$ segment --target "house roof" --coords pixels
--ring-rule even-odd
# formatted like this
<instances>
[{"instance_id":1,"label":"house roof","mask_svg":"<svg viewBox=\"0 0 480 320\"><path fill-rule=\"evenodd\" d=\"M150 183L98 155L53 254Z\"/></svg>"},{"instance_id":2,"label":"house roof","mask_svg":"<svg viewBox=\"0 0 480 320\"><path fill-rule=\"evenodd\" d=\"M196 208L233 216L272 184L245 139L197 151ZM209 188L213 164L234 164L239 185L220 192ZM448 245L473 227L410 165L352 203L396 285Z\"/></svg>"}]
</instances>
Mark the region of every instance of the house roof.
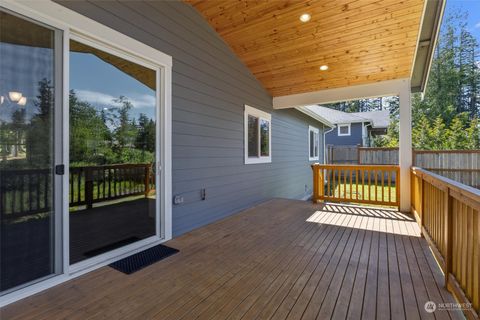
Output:
<instances>
[{"instance_id":1,"label":"house roof","mask_svg":"<svg viewBox=\"0 0 480 320\"><path fill-rule=\"evenodd\" d=\"M349 113L321 106L316 105L312 105L303 107L302 109L308 110L309 113L314 114L330 123L334 125L337 124L353 123L370 122L373 128L387 128L390 122L390 116L388 110L383 110L364 112Z\"/></svg>"},{"instance_id":2,"label":"house roof","mask_svg":"<svg viewBox=\"0 0 480 320\"><path fill-rule=\"evenodd\" d=\"M389 126L390 122L390 114L389 110L376 110L378 111L360 112L351 114L368 119L372 124L373 129L374 128L386 128Z\"/></svg>"},{"instance_id":3,"label":"house roof","mask_svg":"<svg viewBox=\"0 0 480 320\"><path fill-rule=\"evenodd\" d=\"M431 9L425 14L425 3L440 3L435 0L416 0L394 1L390 0L342 2L336 1L278 1L184 0L198 10L270 93L274 97L366 84L411 77L414 61L421 73L428 69L431 51L422 50L434 44L434 37L438 28L439 13ZM311 19L303 24L298 17L306 13L310 14ZM424 59L414 59L418 50L425 51ZM328 65L329 69L325 71L318 70L321 65ZM419 35L422 35L422 45L418 45ZM432 19L422 19L425 15ZM424 79L419 76L419 83Z\"/></svg>"}]
</instances>

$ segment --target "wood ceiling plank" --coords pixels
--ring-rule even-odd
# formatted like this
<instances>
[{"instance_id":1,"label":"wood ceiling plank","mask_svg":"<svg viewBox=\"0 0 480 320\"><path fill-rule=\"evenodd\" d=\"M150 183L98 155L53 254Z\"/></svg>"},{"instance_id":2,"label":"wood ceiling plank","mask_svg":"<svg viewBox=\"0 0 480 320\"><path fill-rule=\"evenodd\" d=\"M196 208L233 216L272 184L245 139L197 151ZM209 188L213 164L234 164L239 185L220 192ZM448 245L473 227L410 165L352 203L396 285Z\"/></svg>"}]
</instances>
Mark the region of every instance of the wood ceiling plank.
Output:
<instances>
[{"instance_id":1,"label":"wood ceiling plank","mask_svg":"<svg viewBox=\"0 0 480 320\"><path fill-rule=\"evenodd\" d=\"M353 66L349 68L354 71L351 73L338 72L326 75L317 73L315 77L311 75L311 70L298 70L278 76L265 78L260 76L259 80L269 84L269 83L273 84L272 87L279 85L288 84L294 85L298 79L298 81L310 80L313 81L321 81L332 82L336 79L353 77L372 74L382 74L386 75L400 72L403 74L404 71L409 72L409 69L400 64L392 63L393 64L380 66L378 65L373 65Z\"/></svg>"},{"instance_id":2,"label":"wood ceiling plank","mask_svg":"<svg viewBox=\"0 0 480 320\"><path fill-rule=\"evenodd\" d=\"M282 27L285 29L292 27L298 27L299 17L303 13L308 12L316 17L320 17L320 13L326 16L335 12L343 5L347 5L362 0L338 0L336 1L318 1L310 3L291 3L284 1L276 1L277 8L269 12L265 12L261 15L255 15L251 12L239 11L234 13L230 20L228 15L215 15L210 18L218 27L217 32L225 36L229 35L242 37L246 34L243 32L237 32L239 27L249 29L254 29L259 27L264 28L260 31L265 32L277 27ZM293 23L291 17L295 17Z\"/></svg>"},{"instance_id":3,"label":"wood ceiling plank","mask_svg":"<svg viewBox=\"0 0 480 320\"><path fill-rule=\"evenodd\" d=\"M219 33L232 49L273 96L289 94L395 79L408 76L412 67L413 59L423 7L423 0L331 0L260 1L240 0L236 1L222 0L217 1L185 0L200 12L210 24ZM307 23L301 23L298 17L307 11L313 18ZM330 68L325 72L320 72L317 67L326 63Z\"/></svg>"},{"instance_id":4,"label":"wood ceiling plank","mask_svg":"<svg viewBox=\"0 0 480 320\"><path fill-rule=\"evenodd\" d=\"M325 12L319 13L319 17L312 13L312 20L307 23L300 23L299 18L301 12L287 16L281 19L278 16L273 19L263 19L258 23L245 25L235 29L230 32L219 32L224 38L234 37L239 41L243 41L252 36L256 36L261 39L265 37L270 39L273 36L291 32L306 32L307 34L330 30L330 28L351 26L356 27L355 23L360 23L364 21L390 19L395 19L404 15L409 8L418 6L418 4L400 4L394 0L383 0L390 2L375 10L371 10L362 14L353 10L343 11L337 8L329 14L325 14Z\"/></svg>"},{"instance_id":5,"label":"wood ceiling plank","mask_svg":"<svg viewBox=\"0 0 480 320\"><path fill-rule=\"evenodd\" d=\"M296 67L296 66L287 66L284 71L280 72L273 70L269 72L255 72L257 78L261 81L266 81L270 78L274 79L278 79L284 76L289 78L295 72L301 72L310 74L314 72L319 73L323 73L322 77L337 74L345 74L354 71L358 68L364 69L367 67L371 66L381 71L388 71L392 65L407 64L411 61L410 57L406 57L398 56L397 58L387 61L381 58L374 60L369 59L366 61L362 61L361 59L353 61L344 61L329 65L329 72L318 72L318 64L312 64L309 66ZM348 71L344 70L348 67ZM274 76L271 75L273 71Z\"/></svg>"},{"instance_id":6,"label":"wood ceiling plank","mask_svg":"<svg viewBox=\"0 0 480 320\"><path fill-rule=\"evenodd\" d=\"M283 87L277 87L272 90L276 93L276 97L294 94L311 92L321 90L328 89L339 88L363 84L370 83L392 80L404 78L407 78L409 74L407 73L405 74L399 73L392 75L384 75L380 74L364 76L357 76L353 79L342 79L335 83L328 83L328 85L326 81L324 85L320 85L316 82L305 82L297 84L293 86L288 85Z\"/></svg>"},{"instance_id":7,"label":"wood ceiling plank","mask_svg":"<svg viewBox=\"0 0 480 320\"><path fill-rule=\"evenodd\" d=\"M386 39L386 42L380 41L366 48L362 47L346 50L342 49L334 50L327 52L323 52L314 48L311 50L305 50L311 53L307 56L294 52L287 58L283 57L282 59L271 58L255 60L255 63L248 62L247 65L253 72L271 72L276 71L281 72L281 68L285 66L296 65L298 68L301 63L307 64L317 62L317 68L321 65L326 64L330 66L335 63L346 61L353 59L368 59L368 56L382 55L385 60L392 59L395 55L408 56L412 57L415 46L413 45L407 46L407 43L412 43L411 39L393 39L395 40Z\"/></svg>"},{"instance_id":8,"label":"wood ceiling plank","mask_svg":"<svg viewBox=\"0 0 480 320\"><path fill-rule=\"evenodd\" d=\"M417 25L418 18L414 17L410 19L394 20L382 20L377 22L376 20L370 20L362 25L351 29L335 29L331 32L325 32L321 34L311 34L308 36L301 38L284 39L283 41L275 41L262 45L257 41L258 45L248 47L249 50L245 50L247 49L246 45L232 46L232 49L247 60L252 56L259 55L263 52L267 53L271 49L281 49L282 51L286 51L292 48L298 48L307 47L311 45L316 45L319 49L331 46L330 41L333 39L343 38L348 39L354 37L358 40L362 40L365 32L366 33L377 30L379 32L384 29L388 29L401 37L402 33L396 26L401 25L410 24L410 27L418 31L418 23ZM280 45L288 43L288 46L282 46ZM240 40L234 40L236 41L240 44ZM227 43L230 40L226 39Z\"/></svg>"}]
</instances>

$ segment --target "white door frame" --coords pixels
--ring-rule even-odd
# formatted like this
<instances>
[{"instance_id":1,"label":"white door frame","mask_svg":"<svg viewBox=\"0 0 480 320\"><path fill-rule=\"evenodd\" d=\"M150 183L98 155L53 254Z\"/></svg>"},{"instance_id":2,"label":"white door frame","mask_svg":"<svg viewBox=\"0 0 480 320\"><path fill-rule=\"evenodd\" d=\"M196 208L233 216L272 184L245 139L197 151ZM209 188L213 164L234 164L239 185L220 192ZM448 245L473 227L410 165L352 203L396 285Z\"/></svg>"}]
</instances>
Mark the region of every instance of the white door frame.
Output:
<instances>
[{"instance_id":1,"label":"white door frame","mask_svg":"<svg viewBox=\"0 0 480 320\"><path fill-rule=\"evenodd\" d=\"M172 215L171 192L172 188L171 161L171 80L172 57L161 52L121 33L49 0L36 0L25 1L3 0L0 6L24 16L63 31L63 79L62 83L63 101L62 115L63 143L57 146L62 149L61 163L66 167L61 186L63 194L62 221L62 238L63 250L57 254L61 253L62 263L59 267L61 272L36 283L11 292L0 297L0 307L41 291L127 256L166 241L172 238ZM69 172L69 65L69 41L73 33L75 37L92 40L102 44L102 50L112 50L114 53L134 62L153 67L157 70L157 116L156 135L161 138L160 147L156 147L156 184L162 192L156 196L158 212L156 222L156 235L70 266L69 261L69 206L68 202Z\"/></svg>"}]
</instances>

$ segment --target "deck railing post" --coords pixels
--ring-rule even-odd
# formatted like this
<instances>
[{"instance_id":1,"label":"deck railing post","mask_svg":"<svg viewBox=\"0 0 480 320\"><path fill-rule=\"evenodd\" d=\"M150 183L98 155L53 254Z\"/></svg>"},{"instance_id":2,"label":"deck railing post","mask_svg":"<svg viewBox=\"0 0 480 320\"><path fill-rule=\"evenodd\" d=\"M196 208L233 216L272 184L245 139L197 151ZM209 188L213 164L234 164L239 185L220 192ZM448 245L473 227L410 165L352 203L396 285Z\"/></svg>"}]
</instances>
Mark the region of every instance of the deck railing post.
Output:
<instances>
[{"instance_id":1,"label":"deck railing post","mask_svg":"<svg viewBox=\"0 0 480 320\"><path fill-rule=\"evenodd\" d=\"M144 180L145 188L144 186L145 192L145 197L148 197L148 195L150 191L150 166L148 163L145 167L145 176Z\"/></svg>"},{"instance_id":2,"label":"deck railing post","mask_svg":"<svg viewBox=\"0 0 480 320\"><path fill-rule=\"evenodd\" d=\"M324 199L324 194L325 196L324 190L325 186L324 185L324 169L322 168L323 169L318 169L318 187L319 192L318 194L320 199Z\"/></svg>"},{"instance_id":3,"label":"deck railing post","mask_svg":"<svg viewBox=\"0 0 480 320\"><path fill-rule=\"evenodd\" d=\"M319 186L318 181L319 181L318 177L319 173L319 166L315 164L314 163L311 167L313 171L313 192L312 201L315 203L319 202L318 201L319 190Z\"/></svg>"},{"instance_id":4,"label":"deck railing post","mask_svg":"<svg viewBox=\"0 0 480 320\"><path fill-rule=\"evenodd\" d=\"M93 206L93 172L91 167L86 167L85 170L85 200L87 209L91 209Z\"/></svg>"},{"instance_id":5,"label":"deck railing post","mask_svg":"<svg viewBox=\"0 0 480 320\"><path fill-rule=\"evenodd\" d=\"M445 247L446 251L445 258L445 268L444 272L445 278L445 287L448 288L449 276L452 270L452 257L453 243L452 245L453 237L453 230L452 228L453 224L452 203L452 199L450 195L450 188L446 187L444 203L445 225L445 231L444 229L445 235Z\"/></svg>"},{"instance_id":6,"label":"deck railing post","mask_svg":"<svg viewBox=\"0 0 480 320\"><path fill-rule=\"evenodd\" d=\"M418 184L419 190L419 196L420 208L417 210L421 211L419 212L420 224L420 228L422 228L423 224L424 214L424 202L423 198L424 190L424 181L422 176L419 176L419 180ZM420 229L422 235L423 234L422 229L421 230Z\"/></svg>"},{"instance_id":7,"label":"deck railing post","mask_svg":"<svg viewBox=\"0 0 480 320\"><path fill-rule=\"evenodd\" d=\"M401 185L400 179L401 179L400 175L401 175L400 169L398 166L396 169L396 177L395 181L396 189L396 203L399 210L400 210L401 203L400 199L401 195L400 191Z\"/></svg>"},{"instance_id":8,"label":"deck railing post","mask_svg":"<svg viewBox=\"0 0 480 320\"><path fill-rule=\"evenodd\" d=\"M424 197L425 191L424 193L425 188L425 184L423 174L419 175L420 179L420 223L420 230L422 237L424 236L423 232L424 224L424 214L425 210L424 206L425 200L424 202Z\"/></svg>"}]
</instances>

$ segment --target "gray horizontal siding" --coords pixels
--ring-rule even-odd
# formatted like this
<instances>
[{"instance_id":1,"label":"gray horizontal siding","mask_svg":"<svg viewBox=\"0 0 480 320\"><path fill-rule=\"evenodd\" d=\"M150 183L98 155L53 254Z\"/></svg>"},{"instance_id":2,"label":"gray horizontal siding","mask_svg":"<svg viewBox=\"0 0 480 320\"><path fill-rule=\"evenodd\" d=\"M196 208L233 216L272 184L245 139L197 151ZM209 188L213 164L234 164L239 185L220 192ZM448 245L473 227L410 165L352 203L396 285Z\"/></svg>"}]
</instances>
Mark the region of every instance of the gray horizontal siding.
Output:
<instances>
[{"instance_id":1,"label":"gray horizontal siding","mask_svg":"<svg viewBox=\"0 0 480 320\"><path fill-rule=\"evenodd\" d=\"M175 236L231 214L272 197L301 198L308 194L312 188L310 163L308 159L308 125L323 129L322 124L295 110L273 110L271 97L249 71L195 9L185 3L164 1L152 2L112 2L108 1L72 2L59 2L78 12L149 45L173 57L172 92L173 118L172 152L173 162L173 195L184 195L185 203L173 208L173 230ZM272 113L272 164L244 165L243 112L246 104ZM201 188L206 188L207 199L202 201L200 195Z\"/></svg>"},{"instance_id":2,"label":"gray horizontal siding","mask_svg":"<svg viewBox=\"0 0 480 320\"><path fill-rule=\"evenodd\" d=\"M326 133L326 145L354 145L363 144L362 133L362 123L351 123L351 136L338 136L338 128L336 127L330 132Z\"/></svg>"}]
</instances>

